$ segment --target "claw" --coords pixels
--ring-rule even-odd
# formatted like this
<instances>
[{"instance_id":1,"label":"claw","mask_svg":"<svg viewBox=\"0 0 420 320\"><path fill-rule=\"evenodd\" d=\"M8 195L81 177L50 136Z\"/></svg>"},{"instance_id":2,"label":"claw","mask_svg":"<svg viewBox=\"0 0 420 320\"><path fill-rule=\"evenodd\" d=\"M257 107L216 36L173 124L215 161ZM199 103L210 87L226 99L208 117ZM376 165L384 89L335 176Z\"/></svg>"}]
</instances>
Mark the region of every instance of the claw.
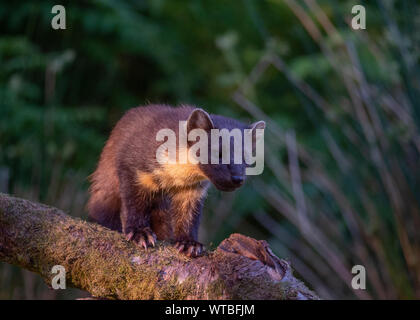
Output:
<instances>
[{"instance_id":1,"label":"claw","mask_svg":"<svg viewBox=\"0 0 420 320\"><path fill-rule=\"evenodd\" d=\"M129 232L126 236L126 240L128 241L132 240L133 236L134 236L134 232L133 231Z\"/></svg>"},{"instance_id":2,"label":"claw","mask_svg":"<svg viewBox=\"0 0 420 320\"><path fill-rule=\"evenodd\" d=\"M148 241L151 245L152 246L154 247L155 246L156 236L154 233L148 233L147 235L147 239Z\"/></svg>"},{"instance_id":3,"label":"claw","mask_svg":"<svg viewBox=\"0 0 420 320\"><path fill-rule=\"evenodd\" d=\"M196 251L194 246L190 246L187 250L187 256L189 256L190 257L195 256Z\"/></svg>"},{"instance_id":4,"label":"claw","mask_svg":"<svg viewBox=\"0 0 420 320\"><path fill-rule=\"evenodd\" d=\"M148 246L145 240L143 239L139 241L141 242L140 243L142 247L146 250L147 250L147 246Z\"/></svg>"},{"instance_id":5,"label":"claw","mask_svg":"<svg viewBox=\"0 0 420 320\"><path fill-rule=\"evenodd\" d=\"M199 256L203 252L203 248L202 244L193 240L180 240L182 241L178 241L175 243L175 247L181 254L181 252L188 256L189 257L195 257Z\"/></svg>"},{"instance_id":6,"label":"claw","mask_svg":"<svg viewBox=\"0 0 420 320\"><path fill-rule=\"evenodd\" d=\"M156 241L156 236L152 230L148 227L144 227L146 228L138 229L139 230L129 232L126 236L126 238L128 241L132 240L142 247L143 247L146 251L148 247L153 246L154 248Z\"/></svg>"},{"instance_id":7,"label":"claw","mask_svg":"<svg viewBox=\"0 0 420 320\"><path fill-rule=\"evenodd\" d=\"M202 246L201 246L197 248L196 249L195 254L198 256L202 254Z\"/></svg>"}]
</instances>

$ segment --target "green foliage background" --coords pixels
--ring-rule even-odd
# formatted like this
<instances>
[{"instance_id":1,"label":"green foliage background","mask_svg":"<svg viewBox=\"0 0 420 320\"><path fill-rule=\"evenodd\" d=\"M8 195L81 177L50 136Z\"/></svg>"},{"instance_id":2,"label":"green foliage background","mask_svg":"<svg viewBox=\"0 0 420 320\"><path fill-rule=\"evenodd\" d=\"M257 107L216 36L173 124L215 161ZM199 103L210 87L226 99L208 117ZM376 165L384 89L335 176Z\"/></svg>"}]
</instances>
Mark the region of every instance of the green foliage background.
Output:
<instances>
[{"instance_id":1,"label":"green foliage background","mask_svg":"<svg viewBox=\"0 0 420 320\"><path fill-rule=\"evenodd\" d=\"M417 1L334 1L230 0L226 1L146 0L61 1L66 8L67 30L52 30L51 25L53 1L25 1L0 3L0 190L59 207L74 215L85 217L88 184L86 178L94 169L101 150L112 127L125 111L132 107L148 103L193 104L214 112L251 122L265 114L269 120L266 136L266 156L270 164L261 177L250 178L251 182L234 194L222 194L215 190L211 191L201 232L202 241L216 245L230 233L239 232L269 241L279 256L288 257L300 276L325 298L420 298L420 281L419 236L409 227L418 225L420 200L418 135L419 131L419 43L420 11ZM3 264L0 268L0 298L72 298L84 294L76 291L56 292L50 290L34 275ZM320 238L311 238L309 230L294 222L285 205L276 205L278 199L285 199L300 211L297 196L300 192L292 180L293 145L295 141L311 155L313 162L297 161L302 171L302 190L309 215L308 224L320 232ZM376 129L370 115L366 124L349 111L359 98L364 107L375 106L382 128L379 146L383 148L384 166L366 156L375 147L364 135L364 127ZM342 52L354 48L367 83L357 82L357 89L351 90L331 61L345 68L356 64ZM351 265L369 263L367 294L360 294L350 288ZM361 3L367 7L367 31L354 31L349 25L352 5ZM280 57L287 67L282 72L271 63L253 83L248 76L265 55ZM332 108L325 112L288 77L288 73L310 85L315 94L327 101ZM402 202L411 208L407 210L394 206L382 177L388 173L395 178ZM314 2L335 26L336 33L322 32L321 39L314 38L309 31L324 27L312 6ZM239 92L255 104L256 109L249 110L234 97ZM381 96L397 109L392 115L382 110ZM302 21L293 9L293 3L307 11L307 18ZM319 162L325 170L320 177L306 181L318 168ZM322 187L325 176L335 185L326 192ZM344 128L351 128L357 139L349 141ZM285 132L287 142L279 144L276 137ZM372 89L367 84L375 87L375 97L363 93ZM285 177L281 173L277 164L286 166ZM315 27L305 28L305 22L312 21ZM356 222L346 220L346 211ZM335 265L327 261L336 259L340 262ZM339 190L345 200L333 190Z\"/></svg>"}]
</instances>

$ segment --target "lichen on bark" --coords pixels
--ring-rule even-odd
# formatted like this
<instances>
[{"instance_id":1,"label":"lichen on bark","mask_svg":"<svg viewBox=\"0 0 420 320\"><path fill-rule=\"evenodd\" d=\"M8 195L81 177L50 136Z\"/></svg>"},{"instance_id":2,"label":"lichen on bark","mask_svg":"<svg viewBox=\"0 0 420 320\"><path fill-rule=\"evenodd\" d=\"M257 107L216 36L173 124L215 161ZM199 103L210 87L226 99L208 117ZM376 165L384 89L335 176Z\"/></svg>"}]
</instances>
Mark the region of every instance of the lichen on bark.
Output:
<instances>
[{"instance_id":1,"label":"lichen on bark","mask_svg":"<svg viewBox=\"0 0 420 320\"><path fill-rule=\"evenodd\" d=\"M0 261L16 265L37 273L50 285L53 275L50 271L54 265L61 265L65 268L67 285L88 291L95 297L111 299L318 299L318 297L301 282L293 277L289 263L274 256L267 243L237 234L232 235L221 243L217 249L198 258L192 259L178 253L169 243L159 242L156 247L145 250L126 240L121 234L97 225L67 215L58 209L0 193Z\"/></svg>"}]
</instances>

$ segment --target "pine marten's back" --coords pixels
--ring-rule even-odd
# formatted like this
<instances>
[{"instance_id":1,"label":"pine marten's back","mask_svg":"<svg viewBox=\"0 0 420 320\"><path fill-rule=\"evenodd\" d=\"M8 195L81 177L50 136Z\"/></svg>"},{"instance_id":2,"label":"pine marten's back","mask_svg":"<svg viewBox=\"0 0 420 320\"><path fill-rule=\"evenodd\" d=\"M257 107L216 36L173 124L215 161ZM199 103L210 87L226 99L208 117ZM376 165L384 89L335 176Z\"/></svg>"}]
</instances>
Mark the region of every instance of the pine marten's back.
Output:
<instances>
[{"instance_id":1,"label":"pine marten's back","mask_svg":"<svg viewBox=\"0 0 420 320\"><path fill-rule=\"evenodd\" d=\"M123 153L122 157L140 157L143 164L153 170L156 163L154 153L150 152L156 144L156 132L162 128L170 128L177 131L178 122L187 119L193 108L188 106L177 108L164 105L151 105L149 106L132 108L121 118L112 131L110 136L101 154L97 168L89 179L91 183L90 190L91 195L88 203L89 219L113 230L117 230L121 232L121 225L120 212L121 202L119 185L119 181L117 173L117 158L119 153ZM127 154L123 149L129 144L133 144L133 140L142 142L136 144L137 148L134 154Z\"/></svg>"}]
</instances>

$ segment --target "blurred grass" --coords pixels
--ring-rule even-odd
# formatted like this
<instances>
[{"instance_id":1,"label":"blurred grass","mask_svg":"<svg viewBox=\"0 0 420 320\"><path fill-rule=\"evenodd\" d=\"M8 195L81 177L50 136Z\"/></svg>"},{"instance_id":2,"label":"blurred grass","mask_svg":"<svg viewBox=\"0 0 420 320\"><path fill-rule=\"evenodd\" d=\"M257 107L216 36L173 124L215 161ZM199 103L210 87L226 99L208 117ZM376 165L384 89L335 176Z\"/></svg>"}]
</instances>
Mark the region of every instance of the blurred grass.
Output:
<instances>
[{"instance_id":1,"label":"blurred grass","mask_svg":"<svg viewBox=\"0 0 420 320\"><path fill-rule=\"evenodd\" d=\"M0 189L22 197L54 205L75 216L86 216L84 208L87 197L87 177L93 170L104 142L113 125L127 108L150 102L197 104L211 111L249 121L253 118L266 120L268 124L265 137L265 171L262 176L250 177L246 186L232 194L211 190L201 228L201 240L216 245L230 233L237 232L268 240L277 255L288 258L299 275L324 298L407 299L420 298L420 189L419 182L420 126L419 47L420 5L415 1L335 1L331 0L209 1L108 1L65 2L68 30L55 32L50 26L52 2L0 3ZM52 292L35 275L0 263L0 299L74 298L81 295L79 291ZM353 31L349 25L353 4L364 4L367 11L367 31ZM367 291L351 289L351 267L356 264L365 265L367 272Z\"/></svg>"},{"instance_id":2,"label":"blurred grass","mask_svg":"<svg viewBox=\"0 0 420 320\"><path fill-rule=\"evenodd\" d=\"M283 255L289 256L297 271L325 298L347 297L391 299L420 297L420 238L417 231L420 226L419 187L419 125L417 96L419 92L417 66L412 61L418 61L419 46L402 35L393 17L391 7L381 8L385 27L385 35L393 34L396 39L404 37L405 43L401 45L387 38L367 39L369 33L355 33L348 35L341 33L314 0L306 0L304 5L294 1L284 1L318 46L328 66L329 77L324 79L324 85L334 87L334 92L324 93L309 83L310 77L294 64L286 62L269 47L242 87L234 95L234 100L254 117L268 120L268 131L266 135L266 163L271 174L255 181L256 189L269 205L254 213L254 218L271 234L273 246ZM269 66L273 66L289 80L308 116L312 119L317 132L315 139L322 139L322 149L293 128L276 124L258 103L259 97L255 93L259 78ZM360 291L351 289L351 267L359 263L367 268L368 291ZM383 53L400 57L387 65ZM374 64L380 72L373 74Z\"/></svg>"}]
</instances>

